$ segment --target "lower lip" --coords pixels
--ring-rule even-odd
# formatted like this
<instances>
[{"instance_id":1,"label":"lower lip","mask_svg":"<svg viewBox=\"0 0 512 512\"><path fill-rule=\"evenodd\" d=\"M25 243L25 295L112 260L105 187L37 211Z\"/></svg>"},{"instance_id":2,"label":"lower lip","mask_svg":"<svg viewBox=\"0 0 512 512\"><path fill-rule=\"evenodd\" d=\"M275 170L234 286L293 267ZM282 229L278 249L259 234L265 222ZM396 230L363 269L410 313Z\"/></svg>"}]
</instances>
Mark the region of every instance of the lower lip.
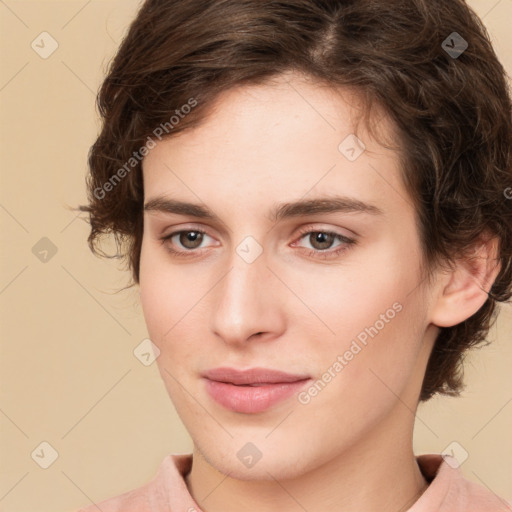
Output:
<instances>
[{"instance_id":1,"label":"lower lip","mask_svg":"<svg viewBox=\"0 0 512 512\"><path fill-rule=\"evenodd\" d=\"M259 386L239 386L232 384L205 379L206 383L206 389L210 396L218 403L231 411L243 413L257 413L262 412L300 391L311 379L307 379L299 381L291 382L270 384Z\"/></svg>"}]
</instances>

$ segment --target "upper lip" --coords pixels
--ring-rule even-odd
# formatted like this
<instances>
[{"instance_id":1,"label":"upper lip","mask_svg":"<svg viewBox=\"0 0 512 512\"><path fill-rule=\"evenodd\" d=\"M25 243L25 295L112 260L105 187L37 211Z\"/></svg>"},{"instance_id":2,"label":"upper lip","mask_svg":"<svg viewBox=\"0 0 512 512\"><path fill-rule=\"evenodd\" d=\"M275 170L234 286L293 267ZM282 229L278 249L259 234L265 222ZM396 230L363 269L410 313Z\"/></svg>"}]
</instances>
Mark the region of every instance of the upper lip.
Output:
<instances>
[{"instance_id":1,"label":"upper lip","mask_svg":"<svg viewBox=\"0 0 512 512\"><path fill-rule=\"evenodd\" d=\"M294 382L309 379L309 375L299 374L291 374L276 370L265 368L252 368L245 370L240 370L233 368L223 367L206 370L202 376L210 380L221 382L236 384L236 385L247 384L278 383Z\"/></svg>"}]
</instances>

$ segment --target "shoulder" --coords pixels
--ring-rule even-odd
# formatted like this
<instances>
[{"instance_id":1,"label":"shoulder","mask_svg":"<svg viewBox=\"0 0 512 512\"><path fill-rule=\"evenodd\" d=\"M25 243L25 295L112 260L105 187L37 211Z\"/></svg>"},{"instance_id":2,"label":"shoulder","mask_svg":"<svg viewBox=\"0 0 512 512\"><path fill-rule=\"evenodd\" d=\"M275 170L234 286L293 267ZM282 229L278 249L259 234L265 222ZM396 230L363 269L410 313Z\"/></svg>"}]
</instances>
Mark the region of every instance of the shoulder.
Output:
<instances>
[{"instance_id":1,"label":"shoulder","mask_svg":"<svg viewBox=\"0 0 512 512\"><path fill-rule=\"evenodd\" d=\"M474 511L505 512L512 512L512 502L506 500L482 485L464 478L461 478L459 486L455 491L455 495L468 512Z\"/></svg>"},{"instance_id":2,"label":"shoulder","mask_svg":"<svg viewBox=\"0 0 512 512\"><path fill-rule=\"evenodd\" d=\"M144 510L153 510L157 512L167 512L171 504L170 499L180 500L180 496L186 487L183 477L190 469L191 461L191 455L177 454L170 454L165 457L161 463L155 476L147 483L137 488L86 506L75 511L74 512L108 512L140 512Z\"/></svg>"},{"instance_id":3,"label":"shoulder","mask_svg":"<svg viewBox=\"0 0 512 512\"><path fill-rule=\"evenodd\" d=\"M416 457L423 474L429 483L429 487L415 504L408 512L438 511L443 512L512 512L512 504L482 485L464 478L456 458L449 456L443 456L439 454L427 454Z\"/></svg>"},{"instance_id":4,"label":"shoulder","mask_svg":"<svg viewBox=\"0 0 512 512\"><path fill-rule=\"evenodd\" d=\"M152 510L155 508L148 508L151 506L155 507L155 498L158 494L158 485L155 477L149 482L137 488L118 495L89 505L74 512L98 512L99 509L103 512L136 512L147 509Z\"/></svg>"}]
</instances>

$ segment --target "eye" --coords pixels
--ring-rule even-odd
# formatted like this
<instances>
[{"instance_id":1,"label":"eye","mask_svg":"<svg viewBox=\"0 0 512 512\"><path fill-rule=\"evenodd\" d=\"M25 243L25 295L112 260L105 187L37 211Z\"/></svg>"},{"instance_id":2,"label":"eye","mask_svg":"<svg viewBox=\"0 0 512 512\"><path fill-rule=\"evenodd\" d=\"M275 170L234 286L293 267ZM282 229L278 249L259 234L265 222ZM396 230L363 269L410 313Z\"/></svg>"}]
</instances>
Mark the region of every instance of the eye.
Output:
<instances>
[{"instance_id":1,"label":"eye","mask_svg":"<svg viewBox=\"0 0 512 512\"><path fill-rule=\"evenodd\" d=\"M304 248L308 256L325 258L330 257L334 257L347 250L357 242L353 239L339 233L325 230L310 230L305 229L300 232L301 235L300 240L305 239L309 242L313 249ZM340 242L337 249L328 250L337 238Z\"/></svg>"},{"instance_id":2,"label":"eye","mask_svg":"<svg viewBox=\"0 0 512 512\"><path fill-rule=\"evenodd\" d=\"M197 250L203 241L205 236L208 236L205 231L198 229L188 229L186 230L176 231L160 238L162 244L166 244L166 249L171 253L178 256L197 256ZM177 250L172 248L172 245L176 245L177 243L186 250ZM173 238L176 238L176 242L173 243Z\"/></svg>"}]
</instances>

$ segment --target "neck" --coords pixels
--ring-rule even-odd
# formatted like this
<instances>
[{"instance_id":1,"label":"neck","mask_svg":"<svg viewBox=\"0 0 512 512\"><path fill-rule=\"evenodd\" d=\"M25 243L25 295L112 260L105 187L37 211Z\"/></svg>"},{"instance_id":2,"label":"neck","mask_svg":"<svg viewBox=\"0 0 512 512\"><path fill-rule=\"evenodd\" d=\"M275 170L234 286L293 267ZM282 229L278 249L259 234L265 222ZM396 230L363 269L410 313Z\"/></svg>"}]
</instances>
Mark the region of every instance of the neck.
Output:
<instances>
[{"instance_id":1,"label":"neck","mask_svg":"<svg viewBox=\"0 0 512 512\"><path fill-rule=\"evenodd\" d=\"M307 510L319 510L340 512L357 510L363 512L387 512L406 511L416 502L428 486L417 464L412 448L413 414L401 404L397 404L395 412L371 432L366 434L354 445L333 456L327 463L312 467L294 479L280 479L277 475L269 480L238 480L220 473L207 461L198 449L194 447L192 468L185 480L192 496L205 512L275 512L295 512Z\"/></svg>"}]
</instances>

